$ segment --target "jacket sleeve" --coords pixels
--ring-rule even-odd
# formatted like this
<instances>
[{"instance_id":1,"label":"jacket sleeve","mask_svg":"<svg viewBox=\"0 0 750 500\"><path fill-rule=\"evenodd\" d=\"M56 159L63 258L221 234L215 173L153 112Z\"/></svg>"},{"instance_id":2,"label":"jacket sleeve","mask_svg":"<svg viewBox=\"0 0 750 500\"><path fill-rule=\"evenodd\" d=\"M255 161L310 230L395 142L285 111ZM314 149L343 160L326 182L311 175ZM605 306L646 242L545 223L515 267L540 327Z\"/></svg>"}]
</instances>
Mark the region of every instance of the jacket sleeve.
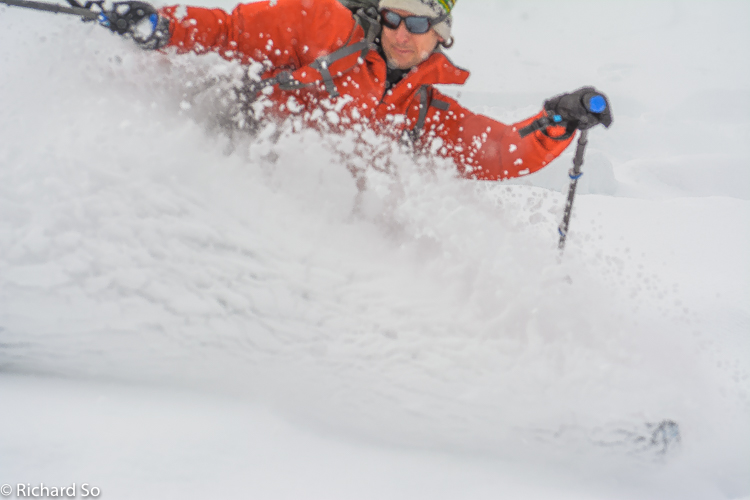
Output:
<instances>
[{"instance_id":1,"label":"jacket sleeve","mask_svg":"<svg viewBox=\"0 0 750 500\"><path fill-rule=\"evenodd\" d=\"M170 40L168 46L176 47L178 51L203 53L213 51L228 59L238 59L245 64L252 60L269 63L271 68L299 68L344 45L347 41L336 34L352 32L356 25L351 13L336 0L268 0L254 3L238 5L231 14L219 9L174 6L161 9L160 15L170 20ZM323 27L332 25L348 27L350 29L327 30Z\"/></svg>"},{"instance_id":2,"label":"jacket sleeve","mask_svg":"<svg viewBox=\"0 0 750 500\"><path fill-rule=\"evenodd\" d=\"M539 130L521 139L518 130L540 117L542 113L512 125L507 125L482 115L476 114L461 106L453 99L434 91L433 98L448 104L446 109L442 110L432 106L425 122L425 133L423 147L430 147L437 155L454 159L462 175L469 178L488 180L496 180L522 176L535 172L545 166L564 151L574 138L559 141L546 136ZM564 127L551 127L547 131L552 137L564 134Z\"/></svg>"}]
</instances>

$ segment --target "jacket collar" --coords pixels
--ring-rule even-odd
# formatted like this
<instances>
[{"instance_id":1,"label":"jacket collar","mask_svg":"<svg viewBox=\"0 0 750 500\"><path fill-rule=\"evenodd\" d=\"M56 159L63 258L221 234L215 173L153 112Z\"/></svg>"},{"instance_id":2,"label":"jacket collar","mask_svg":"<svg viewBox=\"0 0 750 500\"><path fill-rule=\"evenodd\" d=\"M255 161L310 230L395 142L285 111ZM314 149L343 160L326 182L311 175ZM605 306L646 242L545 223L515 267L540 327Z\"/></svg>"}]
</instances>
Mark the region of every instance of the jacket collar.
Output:
<instances>
[{"instance_id":1,"label":"jacket collar","mask_svg":"<svg viewBox=\"0 0 750 500\"><path fill-rule=\"evenodd\" d=\"M426 61L417 66L417 70L414 73L420 74L419 81L420 84L464 84L470 75L469 71L458 67L440 50L436 50ZM408 78L413 75L409 75Z\"/></svg>"},{"instance_id":2,"label":"jacket collar","mask_svg":"<svg viewBox=\"0 0 750 500\"><path fill-rule=\"evenodd\" d=\"M469 72L456 66L441 52L434 52L428 59L417 66L389 91L383 97L383 103L411 102L421 87L426 85L443 84L464 84L469 76Z\"/></svg>"},{"instance_id":3,"label":"jacket collar","mask_svg":"<svg viewBox=\"0 0 750 500\"><path fill-rule=\"evenodd\" d=\"M469 71L455 65L438 47L427 59L415 67L402 78L409 79L416 74L418 75L418 84L464 84L470 75ZM386 60L381 44L378 42L377 49L378 54L385 62Z\"/></svg>"}]
</instances>

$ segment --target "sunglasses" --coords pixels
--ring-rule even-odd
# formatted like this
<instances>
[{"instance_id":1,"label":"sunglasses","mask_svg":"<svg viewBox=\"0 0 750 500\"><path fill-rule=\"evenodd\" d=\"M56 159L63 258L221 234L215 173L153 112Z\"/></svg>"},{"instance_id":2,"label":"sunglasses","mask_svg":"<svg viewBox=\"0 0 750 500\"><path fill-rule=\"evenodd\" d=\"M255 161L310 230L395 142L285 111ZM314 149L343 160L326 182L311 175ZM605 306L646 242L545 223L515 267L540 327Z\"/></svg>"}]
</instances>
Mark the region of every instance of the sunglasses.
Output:
<instances>
[{"instance_id":1,"label":"sunglasses","mask_svg":"<svg viewBox=\"0 0 750 500\"><path fill-rule=\"evenodd\" d=\"M434 26L444 21L448 17L448 13L436 18L431 18L424 16L409 16L403 17L397 13L389 10L383 10L381 13L382 24L386 27L393 30L398 29L402 21L405 23L407 31L413 34L425 34Z\"/></svg>"}]
</instances>

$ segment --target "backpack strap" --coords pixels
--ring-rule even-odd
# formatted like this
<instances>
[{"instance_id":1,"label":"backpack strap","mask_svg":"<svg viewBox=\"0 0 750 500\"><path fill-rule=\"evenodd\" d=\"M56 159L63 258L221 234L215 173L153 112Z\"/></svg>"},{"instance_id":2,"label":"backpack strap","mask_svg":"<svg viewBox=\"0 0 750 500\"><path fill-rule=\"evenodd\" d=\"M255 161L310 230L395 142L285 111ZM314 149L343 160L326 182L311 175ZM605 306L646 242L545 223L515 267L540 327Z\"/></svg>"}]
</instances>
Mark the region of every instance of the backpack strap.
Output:
<instances>
[{"instance_id":1,"label":"backpack strap","mask_svg":"<svg viewBox=\"0 0 750 500\"><path fill-rule=\"evenodd\" d=\"M333 77L329 69L331 64L360 51L359 59L363 62L369 51L375 48L374 42L381 30L380 17L376 9L371 7L366 9L362 8L353 13L353 17L365 32L365 39L359 42L341 48L328 55L322 56L313 61L308 67L319 72L327 91L332 98L341 96L333 81ZM314 85L316 82L304 84L295 79L290 71L282 71L274 76L250 84L248 90L254 95L268 87L278 85L281 90L295 90Z\"/></svg>"},{"instance_id":2,"label":"backpack strap","mask_svg":"<svg viewBox=\"0 0 750 500\"><path fill-rule=\"evenodd\" d=\"M380 15L375 7L370 7L368 8L361 8L356 10L353 14L354 19L360 24L365 32L365 39L368 43L373 44L375 40L380 34L382 30Z\"/></svg>"},{"instance_id":3,"label":"backpack strap","mask_svg":"<svg viewBox=\"0 0 750 500\"><path fill-rule=\"evenodd\" d=\"M332 98L337 97L340 95L334 83L329 69L330 65L338 60L361 51L360 57L363 61L370 49L368 41L364 40L342 48L328 55L317 58L309 67L318 71L321 75L327 91Z\"/></svg>"},{"instance_id":4,"label":"backpack strap","mask_svg":"<svg viewBox=\"0 0 750 500\"><path fill-rule=\"evenodd\" d=\"M451 105L447 102L432 98L434 88L430 85L425 84L420 86L418 93L420 104L420 109L416 124L411 130L407 130L406 134L409 140L414 143L421 137L425 123L427 114L429 107L434 107L443 111L447 111Z\"/></svg>"},{"instance_id":5,"label":"backpack strap","mask_svg":"<svg viewBox=\"0 0 750 500\"><path fill-rule=\"evenodd\" d=\"M247 75L243 75L243 85L251 99L254 100L258 93L268 87L279 85L279 88L283 90L296 90L306 86L309 84L304 84L295 79L290 71L281 71L273 77L266 78L258 81L251 80Z\"/></svg>"}]
</instances>

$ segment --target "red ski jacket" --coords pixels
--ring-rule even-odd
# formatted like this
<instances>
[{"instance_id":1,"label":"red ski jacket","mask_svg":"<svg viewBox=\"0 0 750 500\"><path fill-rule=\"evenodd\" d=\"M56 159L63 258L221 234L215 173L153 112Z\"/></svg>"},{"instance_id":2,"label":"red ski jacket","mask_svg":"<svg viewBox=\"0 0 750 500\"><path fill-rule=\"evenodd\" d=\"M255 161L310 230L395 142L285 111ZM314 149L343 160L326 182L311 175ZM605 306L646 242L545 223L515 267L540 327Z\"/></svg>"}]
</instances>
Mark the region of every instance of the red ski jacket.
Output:
<instances>
[{"instance_id":1,"label":"red ski jacket","mask_svg":"<svg viewBox=\"0 0 750 500\"><path fill-rule=\"evenodd\" d=\"M454 160L461 174L470 178L494 180L525 175L540 169L561 153L571 140L556 141L538 131L522 139L516 131L540 116L536 116L510 126L470 111L433 88L433 84L463 84L469 76L468 72L455 66L440 50L435 52L386 92L386 63L377 50L359 50L366 35L349 10L336 0L267 0L238 6L229 14L219 9L165 7L159 14L170 19L170 45L181 52L216 52L226 59L239 59L242 63L261 62L266 70L262 77L269 78L283 72L304 86L274 86L269 96L282 116L295 114L310 122L324 118L330 131L365 123L382 133L399 135L408 130L417 147ZM563 130L554 126L548 133L559 136ZM330 63L318 59L332 54Z\"/></svg>"}]
</instances>

